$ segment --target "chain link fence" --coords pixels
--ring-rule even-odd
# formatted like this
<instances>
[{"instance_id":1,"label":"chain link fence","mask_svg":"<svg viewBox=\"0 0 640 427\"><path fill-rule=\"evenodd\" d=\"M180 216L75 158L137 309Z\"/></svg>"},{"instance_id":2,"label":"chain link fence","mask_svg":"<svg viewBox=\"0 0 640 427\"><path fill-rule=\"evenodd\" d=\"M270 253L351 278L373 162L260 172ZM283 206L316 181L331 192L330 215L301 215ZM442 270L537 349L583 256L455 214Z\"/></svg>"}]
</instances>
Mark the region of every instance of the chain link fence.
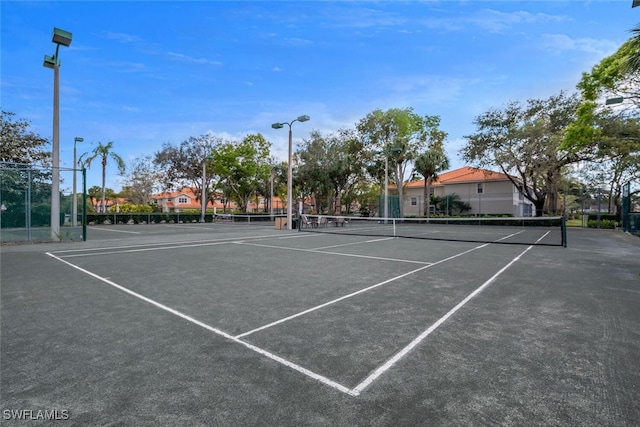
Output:
<instances>
[{"instance_id":1,"label":"chain link fence","mask_svg":"<svg viewBox=\"0 0 640 427\"><path fill-rule=\"evenodd\" d=\"M0 162L0 242L4 244L8 243L31 242L66 241L83 240L85 235L85 225L83 219L86 213L84 191L84 174L82 170L60 168L60 210L55 216L60 221L60 232L52 236L51 223L52 168L34 165ZM74 216L74 191L73 186L75 174L77 190L75 195L77 215Z\"/></svg>"}]
</instances>

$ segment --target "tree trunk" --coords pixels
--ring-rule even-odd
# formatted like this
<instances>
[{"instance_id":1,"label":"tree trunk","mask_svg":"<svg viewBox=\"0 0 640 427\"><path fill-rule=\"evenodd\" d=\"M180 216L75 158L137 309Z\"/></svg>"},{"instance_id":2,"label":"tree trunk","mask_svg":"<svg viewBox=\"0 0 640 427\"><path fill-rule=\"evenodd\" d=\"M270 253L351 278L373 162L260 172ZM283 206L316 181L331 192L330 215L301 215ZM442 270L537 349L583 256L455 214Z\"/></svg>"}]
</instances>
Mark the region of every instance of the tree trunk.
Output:
<instances>
[{"instance_id":1,"label":"tree trunk","mask_svg":"<svg viewBox=\"0 0 640 427\"><path fill-rule=\"evenodd\" d=\"M104 213L106 212L106 196L105 192L106 188L106 157L102 162L102 201L101 212Z\"/></svg>"}]
</instances>

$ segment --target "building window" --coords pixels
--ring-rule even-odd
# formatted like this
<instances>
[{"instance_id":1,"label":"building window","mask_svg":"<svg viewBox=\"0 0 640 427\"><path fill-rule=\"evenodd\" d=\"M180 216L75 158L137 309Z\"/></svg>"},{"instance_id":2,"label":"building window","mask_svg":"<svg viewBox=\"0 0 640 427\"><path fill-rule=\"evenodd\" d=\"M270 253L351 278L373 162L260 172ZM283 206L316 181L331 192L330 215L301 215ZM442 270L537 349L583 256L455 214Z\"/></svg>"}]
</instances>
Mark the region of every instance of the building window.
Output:
<instances>
[{"instance_id":1,"label":"building window","mask_svg":"<svg viewBox=\"0 0 640 427\"><path fill-rule=\"evenodd\" d=\"M477 194L481 194L484 193L484 187L483 183L477 183Z\"/></svg>"},{"instance_id":2,"label":"building window","mask_svg":"<svg viewBox=\"0 0 640 427\"><path fill-rule=\"evenodd\" d=\"M411 197L410 201L411 205L412 206L416 206L417 204L417 197Z\"/></svg>"},{"instance_id":3,"label":"building window","mask_svg":"<svg viewBox=\"0 0 640 427\"><path fill-rule=\"evenodd\" d=\"M188 199L185 197L181 197L178 199L178 203L180 204L184 204L188 203Z\"/></svg>"}]
</instances>

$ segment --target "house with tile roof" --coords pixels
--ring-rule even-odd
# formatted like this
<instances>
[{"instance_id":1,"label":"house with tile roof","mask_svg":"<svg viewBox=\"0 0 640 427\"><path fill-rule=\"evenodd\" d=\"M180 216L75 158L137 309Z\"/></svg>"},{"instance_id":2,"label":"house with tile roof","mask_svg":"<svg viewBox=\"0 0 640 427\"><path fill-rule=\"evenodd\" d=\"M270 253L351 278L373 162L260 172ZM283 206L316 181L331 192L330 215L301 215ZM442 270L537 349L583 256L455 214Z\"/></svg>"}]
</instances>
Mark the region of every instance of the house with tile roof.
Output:
<instances>
[{"instance_id":1,"label":"house with tile roof","mask_svg":"<svg viewBox=\"0 0 640 427\"><path fill-rule=\"evenodd\" d=\"M197 210L201 209L201 202L196 196L194 189L186 187L178 191L168 192L164 192L152 195L152 198L155 204L161 208L162 212L174 212L178 213L187 210ZM218 197L213 203L210 199L208 202L206 208L208 210L218 209L222 211L224 209L224 205ZM228 205L231 209L235 209L235 203L231 202L230 206Z\"/></svg>"},{"instance_id":2,"label":"house with tile roof","mask_svg":"<svg viewBox=\"0 0 640 427\"><path fill-rule=\"evenodd\" d=\"M431 194L443 198L449 195L456 194L460 201L468 203L472 209L463 213L470 215L495 214L506 214L518 217L535 215L535 209L532 203L523 196L516 185L503 173L465 166L461 168L446 172L440 174L437 180L431 183L430 190ZM424 189L425 179L406 183L403 192L403 216L413 215L424 216ZM432 214L435 208L431 205Z\"/></svg>"},{"instance_id":3,"label":"house with tile roof","mask_svg":"<svg viewBox=\"0 0 640 427\"><path fill-rule=\"evenodd\" d=\"M161 208L162 212L174 212L178 213L187 210L201 210L201 205L200 201L196 196L194 189L186 187L178 191L168 192L164 192L152 195L153 202ZM247 207L250 212L265 212L269 202L266 198L260 196L255 199L250 201ZM220 194L216 194L213 201L209 200L206 209L211 211L215 210L221 212L225 210L225 205ZM273 203L276 210L282 210L283 204L279 197L273 197ZM229 200L226 204L226 209L232 210L236 210L238 207L236 203Z\"/></svg>"},{"instance_id":4,"label":"house with tile roof","mask_svg":"<svg viewBox=\"0 0 640 427\"><path fill-rule=\"evenodd\" d=\"M89 203L93 206L95 212L109 212L114 205L117 209L119 205L123 204L128 203L128 199L124 198L105 198L105 210L102 209L102 201L101 197L94 197L88 196L87 198Z\"/></svg>"}]
</instances>

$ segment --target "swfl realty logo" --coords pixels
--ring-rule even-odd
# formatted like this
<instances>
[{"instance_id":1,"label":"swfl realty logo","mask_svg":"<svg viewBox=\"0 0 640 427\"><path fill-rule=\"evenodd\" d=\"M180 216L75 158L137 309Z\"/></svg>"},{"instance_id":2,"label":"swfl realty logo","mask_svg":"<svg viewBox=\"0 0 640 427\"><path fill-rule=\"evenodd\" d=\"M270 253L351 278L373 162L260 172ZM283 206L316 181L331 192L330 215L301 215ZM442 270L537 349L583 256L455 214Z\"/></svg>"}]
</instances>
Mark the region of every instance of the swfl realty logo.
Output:
<instances>
[{"instance_id":1,"label":"swfl realty logo","mask_svg":"<svg viewBox=\"0 0 640 427\"><path fill-rule=\"evenodd\" d=\"M62 410L55 409L51 410L27 410L23 409L15 410L11 410L5 409L2 414L4 420L68 420L70 416L69 411L64 409Z\"/></svg>"}]
</instances>

